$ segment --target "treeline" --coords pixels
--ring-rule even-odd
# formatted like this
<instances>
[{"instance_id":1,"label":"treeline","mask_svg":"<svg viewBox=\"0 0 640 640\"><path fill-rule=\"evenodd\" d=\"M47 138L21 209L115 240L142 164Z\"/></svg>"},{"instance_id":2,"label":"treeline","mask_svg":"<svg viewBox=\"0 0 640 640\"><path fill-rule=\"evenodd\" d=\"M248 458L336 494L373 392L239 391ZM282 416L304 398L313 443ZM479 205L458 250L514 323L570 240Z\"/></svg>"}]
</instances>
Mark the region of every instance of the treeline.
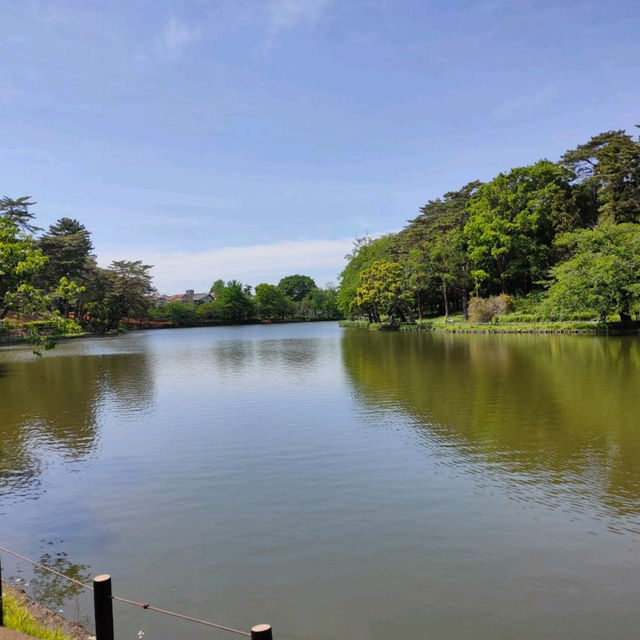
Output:
<instances>
[{"instance_id":1,"label":"treeline","mask_svg":"<svg viewBox=\"0 0 640 640\"><path fill-rule=\"evenodd\" d=\"M174 325L181 326L215 323L235 324L254 321L321 320L338 319L342 317L337 305L337 290L330 285L323 289L317 286L312 277L296 274L282 278L277 285L262 283L256 286L254 292L252 287L237 280L228 281L216 280L209 289L214 301L196 305L192 303L179 301L165 302L149 309L149 317L157 321L167 321Z\"/></svg>"},{"instance_id":2,"label":"treeline","mask_svg":"<svg viewBox=\"0 0 640 640\"><path fill-rule=\"evenodd\" d=\"M153 291L150 266L138 261L115 261L107 268L101 268L97 264L89 231L77 220L63 217L44 231L35 225L35 216L31 209L36 203L25 197L14 199L2 197L0 203L0 330L31 332L33 338L43 335L87 331L101 333L117 329L123 318L146 318L148 307L148 297Z\"/></svg>"},{"instance_id":3,"label":"treeline","mask_svg":"<svg viewBox=\"0 0 640 640\"><path fill-rule=\"evenodd\" d=\"M628 322L640 306L640 141L621 130L602 133L562 155L559 162L544 160L503 173L488 182L474 181L425 204L400 232L375 239L365 238L357 240L340 277L338 300L340 310L348 317L363 317L379 323L383 314L407 321L428 316L459 313L472 320L489 321L497 314L518 310L525 318L549 320L594 317L604 321L608 314L618 314L622 322Z\"/></svg>"},{"instance_id":4,"label":"treeline","mask_svg":"<svg viewBox=\"0 0 640 640\"><path fill-rule=\"evenodd\" d=\"M63 217L44 230L36 226L32 208L36 203L25 197L14 199L3 196L0 200L0 333L20 334L43 342L52 335L83 332L103 333L116 330L125 322L167 321L175 325L187 325L211 323L235 323L262 319L277 320L302 319L334 319L340 317L337 302L337 292L333 287L319 288L309 276L293 275L282 279L277 286L265 283L258 285L255 291L235 280L229 282L215 281L211 289L213 302L198 306L177 302L156 306L150 266L138 260L115 261L107 268L98 267L90 233L80 221Z\"/></svg>"}]
</instances>

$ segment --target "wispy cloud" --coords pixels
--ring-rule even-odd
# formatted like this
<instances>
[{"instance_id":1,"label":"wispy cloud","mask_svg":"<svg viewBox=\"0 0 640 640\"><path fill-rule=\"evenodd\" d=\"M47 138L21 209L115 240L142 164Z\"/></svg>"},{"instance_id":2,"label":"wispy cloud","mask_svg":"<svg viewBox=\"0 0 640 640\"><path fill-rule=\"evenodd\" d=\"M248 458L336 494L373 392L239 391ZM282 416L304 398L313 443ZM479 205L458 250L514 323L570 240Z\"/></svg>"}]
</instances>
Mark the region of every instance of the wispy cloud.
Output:
<instances>
[{"instance_id":1,"label":"wispy cloud","mask_svg":"<svg viewBox=\"0 0 640 640\"><path fill-rule=\"evenodd\" d=\"M534 112L540 107L548 104L555 95L557 88L556 84L551 84L534 91L518 96L508 98L504 100L496 107L492 110L492 115L498 118L507 119L528 115Z\"/></svg>"},{"instance_id":2,"label":"wispy cloud","mask_svg":"<svg viewBox=\"0 0 640 640\"><path fill-rule=\"evenodd\" d=\"M194 27L174 16L170 16L166 21L156 39L155 47L157 53L175 59L181 57L186 47L199 39L201 35L201 31L198 27Z\"/></svg>"},{"instance_id":3,"label":"wispy cloud","mask_svg":"<svg viewBox=\"0 0 640 640\"><path fill-rule=\"evenodd\" d=\"M323 14L330 4L331 0L268 0L266 4L268 15L267 40L267 47L271 46L281 34L302 25L308 25L315 24Z\"/></svg>"},{"instance_id":4,"label":"wispy cloud","mask_svg":"<svg viewBox=\"0 0 640 640\"><path fill-rule=\"evenodd\" d=\"M134 254L145 263L153 265L154 284L160 291L168 293L179 292L188 288L207 290L213 281L219 278L224 280L237 279L253 285L263 282L277 283L282 277L295 273L310 274L321 287L328 281L335 281L338 273L345 267L344 257L352 248L353 238L335 240L312 240L286 241L277 243L218 248L200 252L160 252L128 249L126 254ZM130 255L119 255L114 252L110 256L101 251L101 263L107 266L112 260L130 259Z\"/></svg>"}]
</instances>

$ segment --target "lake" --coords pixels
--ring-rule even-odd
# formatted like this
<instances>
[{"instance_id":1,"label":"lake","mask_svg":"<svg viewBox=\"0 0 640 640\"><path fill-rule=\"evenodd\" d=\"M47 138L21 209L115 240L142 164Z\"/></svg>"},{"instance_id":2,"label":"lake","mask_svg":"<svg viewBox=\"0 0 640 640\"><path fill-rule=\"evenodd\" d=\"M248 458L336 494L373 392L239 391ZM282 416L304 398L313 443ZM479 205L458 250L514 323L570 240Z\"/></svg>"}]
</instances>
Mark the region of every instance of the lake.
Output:
<instances>
[{"instance_id":1,"label":"lake","mask_svg":"<svg viewBox=\"0 0 640 640\"><path fill-rule=\"evenodd\" d=\"M0 544L84 576L110 572L116 594L242 629L267 621L274 626L274 639L565 639L637 638L640 621L640 343L637 337L405 334L340 330L334 322L133 332L120 337L68 340L38 359L26 348L0 348ZM154 639L235 637L229 634L116 603L117 637ZM3 553L4 576L24 579L35 592L71 617L90 614L88 598L75 599Z\"/></svg>"}]
</instances>

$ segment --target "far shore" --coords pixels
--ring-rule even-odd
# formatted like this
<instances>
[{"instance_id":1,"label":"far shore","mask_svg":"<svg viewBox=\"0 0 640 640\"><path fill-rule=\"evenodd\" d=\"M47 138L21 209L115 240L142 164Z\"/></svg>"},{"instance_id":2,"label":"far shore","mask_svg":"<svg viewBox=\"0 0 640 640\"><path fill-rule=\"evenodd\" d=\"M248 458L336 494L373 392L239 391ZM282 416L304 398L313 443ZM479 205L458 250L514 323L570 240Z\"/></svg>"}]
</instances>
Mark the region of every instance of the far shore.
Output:
<instances>
[{"instance_id":1,"label":"far shore","mask_svg":"<svg viewBox=\"0 0 640 640\"><path fill-rule=\"evenodd\" d=\"M151 321L149 322L139 321L128 323L122 323L120 329L103 333L85 332L50 336L55 343L65 341L79 339L112 337L135 331L150 330L181 329L211 327L223 327L257 325L272 325L326 322L338 322L338 319L315 318L301 318L299 319L275 320L266 321L257 319L234 323L214 322L181 325L167 322L160 323ZM0 348L14 346L41 346L33 341L32 337L0 333Z\"/></svg>"}]
</instances>

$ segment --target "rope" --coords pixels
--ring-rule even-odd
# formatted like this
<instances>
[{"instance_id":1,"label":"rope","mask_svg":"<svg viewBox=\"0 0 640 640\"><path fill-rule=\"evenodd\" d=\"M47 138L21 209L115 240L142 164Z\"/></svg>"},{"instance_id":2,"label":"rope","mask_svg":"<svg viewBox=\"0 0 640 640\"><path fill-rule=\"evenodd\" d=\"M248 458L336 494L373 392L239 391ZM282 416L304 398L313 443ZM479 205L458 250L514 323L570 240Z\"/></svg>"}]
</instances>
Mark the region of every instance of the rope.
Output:
<instances>
[{"instance_id":1,"label":"rope","mask_svg":"<svg viewBox=\"0 0 640 640\"><path fill-rule=\"evenodd\" d=\"M0 546L0 551L3 551L11 555L19 558L46 571L54 574L78 586L88 590L93 591L92 587L68 576L56 570L46 566L40 563L7 548L1 545Z\"/></svg>"},{"instance_id":2,"label":"rope","mask_svg":"<svg viewBox=\"0 0 640 640\"><path fill-rule=\"evenodd\" d=\"M116 601L177 618L189 621L206 626L248 637L252 635L247 632L190 616L156 607L148 603L139 602L121 597L112 595L111 599ZM58 571L25 556L0 545L0 550L62 578L78 586L88 590L93 591L93 587L85 584Z\"/></svg>"},{"instance_id":3,"label":"rope","mask_svg":"<svg viewBox=\"0 0 640 640\"><path fill-rule=\"evenodd\" d=\"M135 606L148 610L153 611L181 619L222 630L228 631L243 636L250 637L251 634L247 632L208 621L203 620L193 617L156 607L148 603L139 602L116 596L112 596L112 600Z\"/></svg>"}]
</instances>

